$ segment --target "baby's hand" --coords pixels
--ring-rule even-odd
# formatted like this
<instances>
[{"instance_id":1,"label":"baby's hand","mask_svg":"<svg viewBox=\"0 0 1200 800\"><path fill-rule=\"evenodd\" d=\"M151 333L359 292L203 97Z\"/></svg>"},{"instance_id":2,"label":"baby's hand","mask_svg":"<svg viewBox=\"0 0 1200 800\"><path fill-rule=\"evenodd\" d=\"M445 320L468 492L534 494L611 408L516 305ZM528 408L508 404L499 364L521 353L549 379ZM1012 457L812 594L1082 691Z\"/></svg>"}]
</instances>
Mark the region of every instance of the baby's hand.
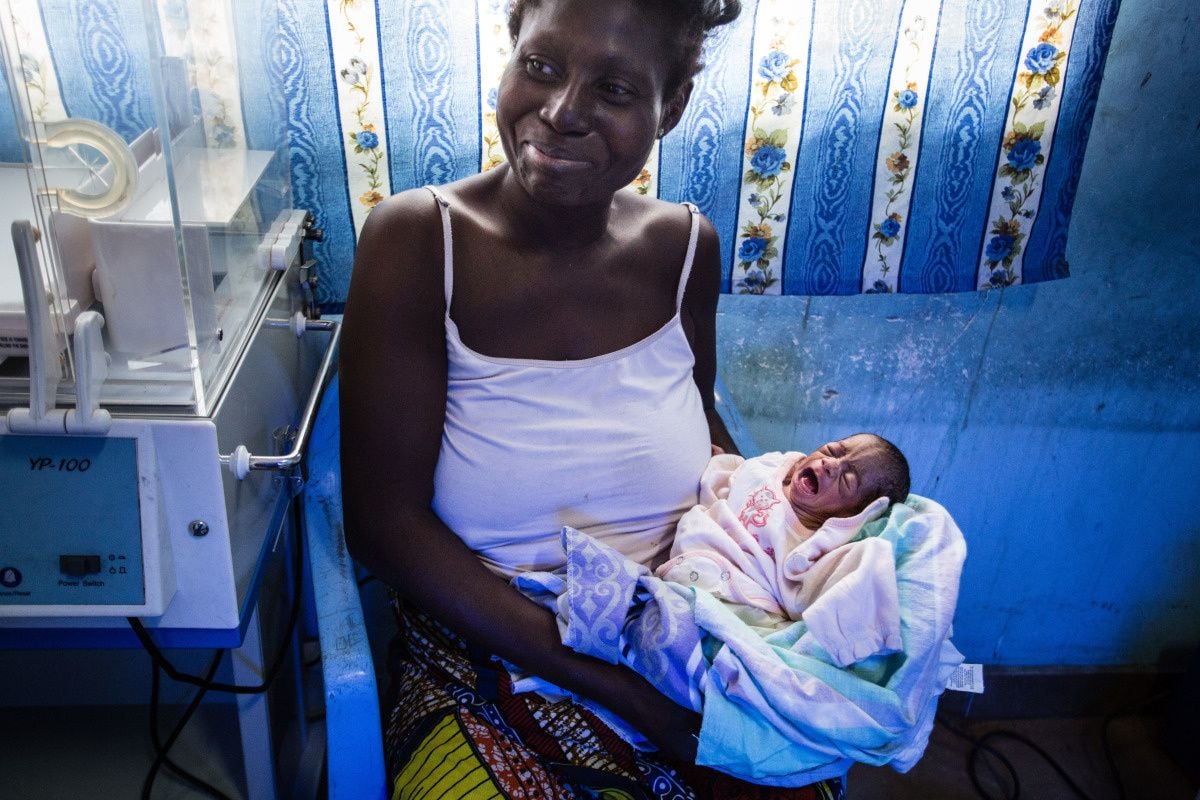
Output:
<instances>
[{"instance_id":1,"label":"baby's hand","mask_svg":"<svg viewBox=\"0 0 1200 800\"><path fill-rule=\"evenodd\" d=\"M711 455L715 456L724 454L725 452L721 447L715 444L711 444Z\"/></svg>"}]
</instances>

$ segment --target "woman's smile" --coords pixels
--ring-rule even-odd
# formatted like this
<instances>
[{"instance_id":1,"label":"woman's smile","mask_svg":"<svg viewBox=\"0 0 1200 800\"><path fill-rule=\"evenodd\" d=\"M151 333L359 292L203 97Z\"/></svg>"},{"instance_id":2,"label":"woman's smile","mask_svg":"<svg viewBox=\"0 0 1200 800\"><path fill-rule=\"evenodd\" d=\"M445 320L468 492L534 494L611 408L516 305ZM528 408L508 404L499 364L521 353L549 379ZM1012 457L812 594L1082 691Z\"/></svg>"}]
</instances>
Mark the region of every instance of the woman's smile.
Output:
<instances>
[{"instance_id":1,"label":"woman's smile","mask_svg":"<svg viewBox=\"0 0 1200 800\"><path fill-rule=\"evenodd\" d=\"M538 142L528 141L524 143L524 156L535 165L545 169L557 171L582 170L590 168L593 164L580 154L570 150Z\"/></svg>"}]
</instances>

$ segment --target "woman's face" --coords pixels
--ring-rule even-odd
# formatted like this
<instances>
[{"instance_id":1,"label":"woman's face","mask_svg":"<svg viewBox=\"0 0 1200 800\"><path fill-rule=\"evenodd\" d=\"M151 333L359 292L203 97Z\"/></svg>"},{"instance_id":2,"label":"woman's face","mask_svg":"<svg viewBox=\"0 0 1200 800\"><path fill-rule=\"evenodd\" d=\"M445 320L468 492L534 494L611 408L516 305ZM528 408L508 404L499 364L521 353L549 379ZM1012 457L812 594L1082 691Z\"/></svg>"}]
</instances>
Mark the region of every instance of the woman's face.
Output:
<instances>
[{"instance_id":1,"label":"woman's face","mask_svg":"<svg viewBox=\"0 0 1200 800\"><path fill-rule=\"evenodd\" d=\"M525 13L512 58L502 78L497 103L497 122L505 153L517 180L531 196L540 201L572 206L607 201L615 191L629 184L643 167L661 128L675 125L688 95L683 89L664 102L665 84L669 69L661 34L663 21L655 12L643 9L628 0L545 0Z\"/></svg>"}]
</instances>

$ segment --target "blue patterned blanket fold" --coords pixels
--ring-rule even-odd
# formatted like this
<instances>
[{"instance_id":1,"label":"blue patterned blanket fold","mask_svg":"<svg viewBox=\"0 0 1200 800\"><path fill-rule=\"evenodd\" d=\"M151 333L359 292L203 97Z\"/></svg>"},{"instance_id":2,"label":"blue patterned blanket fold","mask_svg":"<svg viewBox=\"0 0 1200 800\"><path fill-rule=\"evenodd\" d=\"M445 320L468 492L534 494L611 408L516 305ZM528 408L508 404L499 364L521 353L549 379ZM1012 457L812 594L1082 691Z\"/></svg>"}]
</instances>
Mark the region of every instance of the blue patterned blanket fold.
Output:
<instances>
[{"instance_id":1,"label":"blue patterned blanket fold","mask_svg":"<svg viewBox=\"0 0 1200 800\"><path fill-rule=\"evenodd\" d=\"M674 701L703 713L697 762L766 785L797 786L845 773L853 760L908 771L922 755L932 726L937 700L962 657L949 641L965 548L963 536L944 507L912 495L883 518L865 526L859 537L880 536L894 547L904 647L901 652L871 657L846 668L838 668L801 621L784 624L769 632L750 626L728 605L704 593L656 578L649 570L571 527L561 531L567 566L556 573L528 573L513 580L518 589L556 613L563 642L579 652L635 669Z\"/></svg>"}]
</instances>

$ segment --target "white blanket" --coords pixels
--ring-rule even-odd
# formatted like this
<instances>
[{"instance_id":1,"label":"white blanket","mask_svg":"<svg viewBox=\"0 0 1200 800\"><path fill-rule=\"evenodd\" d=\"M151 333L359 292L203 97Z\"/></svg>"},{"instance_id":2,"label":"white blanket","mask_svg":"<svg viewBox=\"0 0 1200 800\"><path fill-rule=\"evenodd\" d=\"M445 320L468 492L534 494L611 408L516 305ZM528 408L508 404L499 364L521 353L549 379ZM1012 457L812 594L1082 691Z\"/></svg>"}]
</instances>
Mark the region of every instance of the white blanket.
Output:
<instances>
[{"instance_id":1,"label":"white blanket","mask_svg":"<svg viewBox=\"0 0 1200 800\"><path fill-rule=\"evenodd\" d=\"M860 536L888 542L894 554L902 647L899 652L876 655L842 669L803 620L763 636L736 615L731 606L705 593L657 579L648 570L572 529L562 531L567 563L566 573L530 573L516 578L517 587L557 612L564 642L583 653L632 666L668 695L703 713L697 762L761 784L795 787L845 772L853 760L907 771L922 755L933 723L937 700L962 657L948 640L966 547L961 533L945 509L932 501L911 495L904 505L894 505L887 516L866 525Z\"/></svg>"}]
</instances>

